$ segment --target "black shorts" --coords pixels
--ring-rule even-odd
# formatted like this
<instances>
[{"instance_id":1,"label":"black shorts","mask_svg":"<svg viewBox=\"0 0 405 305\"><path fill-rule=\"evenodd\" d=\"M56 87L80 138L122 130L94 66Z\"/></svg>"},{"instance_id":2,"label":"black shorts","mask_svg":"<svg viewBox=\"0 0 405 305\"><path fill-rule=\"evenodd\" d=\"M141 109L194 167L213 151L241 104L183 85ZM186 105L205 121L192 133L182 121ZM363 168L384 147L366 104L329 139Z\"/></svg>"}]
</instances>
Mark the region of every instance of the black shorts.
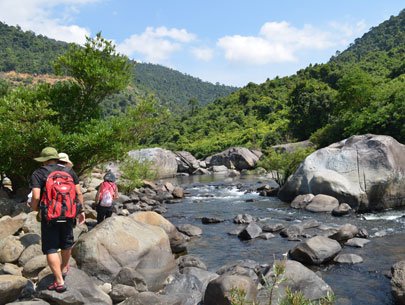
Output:
<instances>
[{"instance_id":1,"label":"black shorts","mask_svg":"<svg viewBox=\"0 0 405 305\"><path fill-rule=\"evenodd\" d=\"M74 241L73 229L74 225L73 220L69 220L65 222L57 222L53 221L48 223L49 222L43 221L41 223L41 228L42 250L45 255L46 254L56 253L59 249L64 250L72 248Z\"/></svg>"}]
</instances>

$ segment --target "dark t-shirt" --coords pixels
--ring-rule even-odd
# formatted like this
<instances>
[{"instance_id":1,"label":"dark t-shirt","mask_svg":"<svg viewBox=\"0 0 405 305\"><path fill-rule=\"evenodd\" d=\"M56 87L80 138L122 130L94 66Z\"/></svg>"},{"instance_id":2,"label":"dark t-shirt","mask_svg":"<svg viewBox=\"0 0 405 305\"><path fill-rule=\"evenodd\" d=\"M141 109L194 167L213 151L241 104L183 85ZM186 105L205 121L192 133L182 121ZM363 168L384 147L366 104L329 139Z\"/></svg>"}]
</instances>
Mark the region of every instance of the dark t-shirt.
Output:
<instances>
[{"instance_id":1,"label":"dark t-shirt","mask_svg":"<svg viewBox=\"0 0 405 305\"><path fill-rule=\"evenodd\" d=\"M72 169L59 164L52 164L50 165L42 166L33 172L30 183L30 188L40 188L41 190L41 194L45 186L46 180L50 172L58 170L67 172L71 175L74 181L75 185L79 184L79 179L76 173Z\"/></svg>"}]
</instances>

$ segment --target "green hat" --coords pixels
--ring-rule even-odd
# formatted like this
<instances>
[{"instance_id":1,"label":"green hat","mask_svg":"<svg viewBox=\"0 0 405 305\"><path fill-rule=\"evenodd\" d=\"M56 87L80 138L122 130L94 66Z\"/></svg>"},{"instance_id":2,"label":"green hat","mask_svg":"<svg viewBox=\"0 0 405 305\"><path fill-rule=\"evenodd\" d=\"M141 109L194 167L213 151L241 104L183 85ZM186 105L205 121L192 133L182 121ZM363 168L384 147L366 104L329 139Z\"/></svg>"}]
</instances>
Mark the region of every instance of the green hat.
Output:
<instances>
[{"instance_id":1,"label":"green hat","mask_svg":"<svg viewBox=\"0 0 405 305\"><path fill-rule=\"evenodd\" d=\"M59 159L58 153L56 149L52 147L45 147L41 152L40 156L36 158L34 158L34 160L40 162L44 162L53 159Z\"/></svg>"}]
</instances>

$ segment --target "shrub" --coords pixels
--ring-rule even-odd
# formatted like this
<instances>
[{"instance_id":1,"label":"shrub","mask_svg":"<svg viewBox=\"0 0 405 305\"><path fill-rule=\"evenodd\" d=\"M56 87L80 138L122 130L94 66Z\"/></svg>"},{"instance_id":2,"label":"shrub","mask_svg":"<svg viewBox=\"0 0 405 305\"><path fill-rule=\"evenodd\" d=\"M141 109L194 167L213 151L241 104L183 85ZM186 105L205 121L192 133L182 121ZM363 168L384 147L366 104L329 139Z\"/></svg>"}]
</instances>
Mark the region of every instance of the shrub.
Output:
<instances>
[{"instance_id":1,"label":"shrub","mask_svg":"<svg viewBox=\"0 0 405 305\"><path fill-rule=\"evenodd\" d=\"M118 186L120 190L124 193L128 194L136 188L143 186L143 180L152 180L156 179L157 174L155 170L152 169L151 162L144 161L142 162L128 157L124 161L120 163L120 169L122 173L120 181Z\"/></svg>"},{"instance_id":2,"label":"shrub","mask_svg":"<svg viewBox=\"0 0 405 305\"><path fill-rule=\"evenodd\" d=\"M292 152L279 152L271 148L265 152L265 156L258 162L258 166L264 167L267 171L276 171L276 176L275 180L280 186L284 185L290 175L294 173L298 167L301 162L310 154L315 150L312 148L300 148Z\"/></svg>"}]
</instances>

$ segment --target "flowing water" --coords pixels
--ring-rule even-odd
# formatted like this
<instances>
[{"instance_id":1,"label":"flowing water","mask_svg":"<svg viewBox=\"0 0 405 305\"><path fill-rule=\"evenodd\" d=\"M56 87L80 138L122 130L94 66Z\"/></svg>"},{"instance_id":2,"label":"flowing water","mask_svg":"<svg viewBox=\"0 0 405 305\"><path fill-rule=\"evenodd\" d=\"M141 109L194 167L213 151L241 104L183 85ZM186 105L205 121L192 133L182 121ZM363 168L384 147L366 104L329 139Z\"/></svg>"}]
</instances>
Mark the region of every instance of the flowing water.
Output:
<instances>
[{"instance_id":1,"label":"flowing water","mask_svg":"<svg viewBox=\"0 0 405 305\"><path fill-rule=\"evenodd\" d=\"M236 215L246 213L258 218L261 223L281 223L286 226L307 220L314 219L328 226L335 227L348 223L367 230L370 235L371 242L362 248L344 247L342 253L352 253L360 255L364 260L362 264L348 265L329 264L325 266L311 268L315 271L319 271L322 277L332 288L337 298L336 304L366 305L389 305L394 304L390 289L390 281L387 276L392 265L400 260L405 259L405 210L393 210L377 214L352 215L343 217L334 217L326 213L314 213L293 209L276 198L259 196L258 192L249 192L268 182L264 178L249 176L243 176L234 179L215 176L192 176L177 178L171 181L183 187L186 192L186 198L175 203L167 206L168 211L164 216L174 224L190 224L200 227L203 231L202 236L192 239L188 244L188 253L198 256L207 265L209 270L214 271L225 264L242 259L251 259L261 264L272 264L274 258L281 259L283 254L295 246L299 242L289 241L276 233L274 238L268 240L258 239L247 241L241 241L234 235L227 233L241 226L233 223L233 219ZM222 223L205 225L201 221L201 217L214 217L224 219Z\"/></svg>"}]
</instances>

